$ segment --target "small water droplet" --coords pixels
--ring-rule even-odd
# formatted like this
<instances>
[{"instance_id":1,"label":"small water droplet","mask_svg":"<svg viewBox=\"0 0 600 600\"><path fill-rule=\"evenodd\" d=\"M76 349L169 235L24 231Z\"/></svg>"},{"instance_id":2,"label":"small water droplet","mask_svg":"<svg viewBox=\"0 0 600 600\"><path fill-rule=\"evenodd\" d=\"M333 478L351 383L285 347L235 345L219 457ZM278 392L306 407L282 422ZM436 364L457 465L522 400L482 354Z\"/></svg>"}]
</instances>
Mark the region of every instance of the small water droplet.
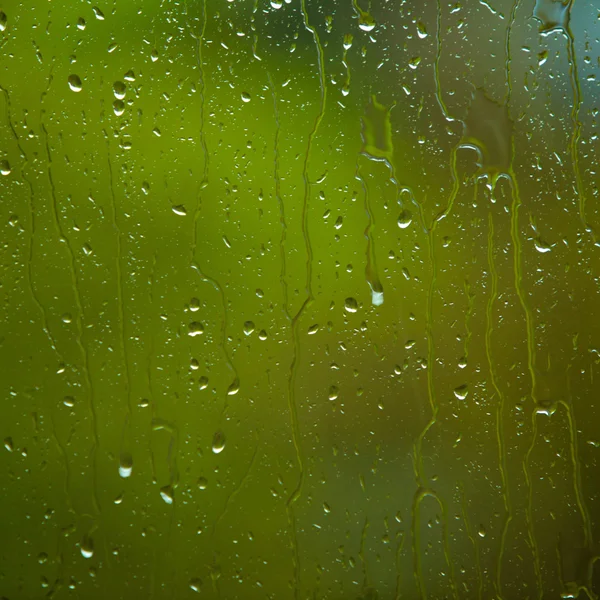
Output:
<instances>
[{"instance_id":1,"label":"small water droplet","mask_svg":"<svg viewBox=\"0 0 600 600\"><path fill-rule=\"evenodd\" d=\"M312 335L316 334L319 330L320 326L317 324L313 324L308 330L308 335Z\"/></svg>"},{"instance_id":2,"label":"small water droplet","mask_svg":"<svg viewBox=\"0 0 600 600\"><path fill-rule=\"evenodd\" d=\"M219 454L224 450L225 444L225 436L222 431L218 431L213 435L212 448L212 452L215 454Z\"/></svg>"},{"instance_id":3,"label":"small water droplet","mask_svg":"<svg viewBox=\"0 0 600 600\"><path fill-rule=\"evenodd\" d=\"M344 307L347 313L355 313L358 309L358 305L356 300L352 297L348 297L345 301Z\"/></svg>"},{"instance_id":4,"label":"small water droplet","mask_svg":"<svg viewBox=\"0 0 600 600\"><path fill-rule=\"evenodd\" d=\"M403 210L399 215L397 223L399 228L404 229L408 228L412 222L412 216L411 212L407 210Z\"/></svg>"},{"instance_id":5,"label":"small water droplet","mask_svg":"<svg viewBox=\"0 0 600 600\"><path fill-rule=\"evenodd\" d=\"M207 488L207 483L208 485L207 479L204 477L200 477L198 480L198 485L199 489L204 490Z\"/></svg>"},{"instance_id":6,"label":"small water droplet","mask_svg":"<svg viewBox=\"0 0 600 600\"><path fill-rule=\"evenodd\" d=\"M187 215L187 211L184 205L173 205L172 210L176 215L181 216L185 216Z\"/></svg>"},{"instance_id":7,"label":"small water droplet","mask_svg":"<svg viewBox=\"0 0 600 600\"><path fill-rule=\"evenodd\" d=\"M82 540L80 546L80 551L83 557L88 559L92 557L94 553L94 546L93 539L89 535L85 535Z\"/></svg>"},{"instance_id":8,"label":"small water droplet","mask_svg":"<svg viewBox=\"0 0 600 600\"><path fill-rule=\"evenodd\" d=\"M104 20L105 18L103 12L96 6L95 5L92 9L97 20Z\"/></svg>"},{"instance_id":9,"label":"small water droplet","mask_svg":"<svg viewBox=\"0 0 600 600\"><path fill-rule=\"evenodd\" d=\"M464 384L454 389L454 394L457 399L461 400L465 400L468 394L468 384Z\"/></svg>"},{"instance_id":10,"label":"small water droplet","mask_svg":"<svg viewBox=\"0 0 600 600\"><path fill-rule=\"evenodd\" d=\"M1 161L0 162L0 173L4 176L8 176L11 172L11 168L9 163L8 160L3 160Z\"/></svg>"},{"instance_id":11,"label":"small water droplet","mask_svg":"<svg viewBox=\"0 0 600 600\"><path fill-rule=\"evenodd\" d=\"M191 579L189 585L190 589L198 593L200 593L202 585L202 580L196 577Z\"/></svg>"},{"instance_id":12,"label":"small water droplet","mask_svg":"<svg viewBox=\"0 0 600 600\"><path fill-rule=\"evenodd\" d=\"M480 525L478 531L478 535L482 538L484 538L486 535L486 531L484 526L482 525Z\"/></svg>"},{"instance_id":13,"label":"small water droplet","mask_svg":"<svg viewBox=\"0 0 600 600\"><path fill-rule=\"evenodd\" d=\"M253 322L251 321L246 321L244 324L243 329L244 333L246 336L250 336L254 331L255 330L255 326Z\"/></svg>"},{"instance_id":14,"label":"small water droplet","mask_svg":"<svg viewBox=\"0 0 600 600\"><path fill-rule=\"evenodd\" d=\"M132 472L133 464L133 459L131 454L127 452L122 452L120 458L119 471L119 475L123 478L127 478L131 476Z\"/></svg>"},{"instance_id":15,"label":"small water droplet","mask_svg":"<svg viewBox=\"0 0 600 600\"><path fill-rule=\"evenodd\" d=\"M120 100L115 100L113 103L113 111L116 116L120 116L124 113L125 109L125 107L124 103Z\"/></svg>"},{"instance_id":16,"label":"small water droplet","mask_svg":"<svg viewBox=\"0 0 600 600\"><path fill-rule=\"evenodd\" d=\"M11 437L6 437L4 440L4 446L7 451L12 452L14 448L14 446L13 441Z\"/></svg>"},{"instance_id":17,"label":"small water droplet","mask_svg":"<svg viewBox=\"0 0 600 600\"><path fill-rule=\"evenodd\" d=\"M207 377L205 376L203 376L199 378L199 389L202 390L206 389L208 386L209 381Z\"/></svg>"},{"instance_id":18,"label":"small water droplet","mask_svg":"<svg viewBox=\"0 0 600 600\"><path fill-rule=\"evenodd\" d=\"M121 81L115 81L113 84L113 93L115 97L119 100L123 100L125 98L127 89L126 85Z\"/></svg>"},{"instance_id":19,"label":"small water droplet","mask_svg":"<svg viewBox=\"0 0 600 600\"><path fill-rule=\"evenodd\" d=\"M249 93L245 92L242 92L241 97L241 98L243 102L247 103L251 101L251 97Z\"/></svg>"},{"instance_id":20,"label":"small water droplet","mask_svg":"<svg viewBox=\"0 0 600 600\"><path fill-rule=\"evenodd\" d=\"M75 74L71 74L68 78L68 84L71 90L75 92L80 92L82 89L82 82L79 76Z\"/></svg>"},{"instance_id":21,"label":"small water droplet","mask_svg":"<svg viewBox=\"0 0 600 600\"><path fill-rule=\"evenodd\" d=\"M70 313L64 313L61 318L62 322L66 324L70 324L72 321L72 317Z\"/></svg>"},{"instance_id":22,"label":"small water droplet","mask_svg":"<svg viewBox=\"0 0 600 600\"><path fill-rule=\"evenodd\" d=\"M227 395L232 396L238 394L240 387L240 383L238 379L235 379L231 384L228 389L227 391Z\"/></svg>"},{"instance_id":23,"label":"small water droplet","mask_svg":"<svg viewBox=\"0 0 600 600\"><path fill-rule=\"evenodd\" d=\"M203 334L204 332L204 325L199 322L195 321L191 323L190 322L188 329L188 335L191 337L195 337Z\"/></svg>"},{"instance_id":24,"label":"small water droplet","mask_svg":"<svg viewBox=\"0 0 600 600\"><path fill-rule=\"evenodd\" d=\"M0 11L0 31L5 31L7 24L7 15L2 11Z\"/></svg>"},{"instance_id":25,"label":"small water droplet","mask_svg":"<svg viewBox=\"0 0 600 600\"><path fill-rule=\"evenodd\" d=\"M422 39L426 38L428 34L427 31L425 24L420 21L417 24L417 33L419 38Z\"/></svg>"},{"instance_id":26,"label":"small water droplet","mask_svg":"<svg viewBox=\"0 0 600 600\"><path fill-rule=\"evenodd\" d=\"M84 18L80 17L79 16L77 23L77 28L82 31L85 30L86 26L86 22Z\"/></svg>"},{"instance_id":27,"label":"small water droplet","mask_svg":"<svg viewBox=\"0 0 600 600\"><path fill-rule=\"evenodd\" d=\"M534 245L536 249L539 253L547 253L551 251L552 249L551 245L546 242L540 238L536 238L535 240L534 238Z\"/></svg>"},{"instance_id":28,"label":"small water droplet","mask_svg":"<svg viewBox=\"0 0 600 600\"><path fill-rule=\"evenodd\" d=\"M192 297L190 301L190 303L189 307L190 311L195 312L199 310L200 306L200 302L198 298L194 297Z\"/></svg>"},{"instance_id":29,"label":"small water droplet","mask_svg":"<svg viewBox=\"0 0 600 600\"><path fill-rule=\"evenodd\" d=\"M329 389L328 395L329 401L333 401L337 399L339 395L339 390L336 385L332 385Z\"/></svg>"},{"instance_id":30,"label":"small water droplet","mask_svg":"<svg viewBox=\"0 0 600 600\"><path fill-rule=\"evenodd\" d=\"M74 406L75 402L75 400L73 396L65 396L63 399L63 404L67 407L71 408Z\"/></svg>"},{"instance_id":31,"label":"small water droplet","mask_svg":"<svg viewBox=\"0 0 600 600\"><path fill-rule=\"evenodd\" d=\"M173 504L174 500L174 493L173 489L171 485L163 486L160 490L160 495L164 502L170 505Z\"/></svg>"}]
</instances>

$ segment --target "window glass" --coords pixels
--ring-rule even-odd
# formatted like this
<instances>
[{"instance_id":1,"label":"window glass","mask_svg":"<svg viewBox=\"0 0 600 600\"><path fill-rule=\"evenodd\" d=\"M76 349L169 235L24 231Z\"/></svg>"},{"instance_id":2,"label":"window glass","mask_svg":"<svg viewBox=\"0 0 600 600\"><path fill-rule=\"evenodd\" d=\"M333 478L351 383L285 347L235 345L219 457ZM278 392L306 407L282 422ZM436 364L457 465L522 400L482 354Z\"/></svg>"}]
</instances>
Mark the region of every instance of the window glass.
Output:
<instances>
[{"instance_id":1,"label":"window glass","mask_svg":"<svg viewBox=\"0 0 600 600\"><path fill-rule=\"evenodd\" d=\"M0 440L0 598L221 598L225 599L596 598L600 593L599 538L600 224L598 114L600 98L600 13L596 3L583 0L394 0L99 0L7 1L0 8L0 293Z\"/></svg>"}]
</instances>

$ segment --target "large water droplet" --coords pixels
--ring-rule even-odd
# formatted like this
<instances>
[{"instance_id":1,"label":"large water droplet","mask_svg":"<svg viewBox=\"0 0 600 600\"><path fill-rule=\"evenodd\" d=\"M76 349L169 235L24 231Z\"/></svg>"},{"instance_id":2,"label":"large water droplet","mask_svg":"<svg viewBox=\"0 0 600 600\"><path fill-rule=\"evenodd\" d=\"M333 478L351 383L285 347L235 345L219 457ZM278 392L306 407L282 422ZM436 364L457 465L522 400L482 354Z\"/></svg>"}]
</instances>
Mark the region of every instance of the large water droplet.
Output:
<instances>
[{"instance_id":1,"label":"large water droplet","mask_svg":"<svg viewBox=\"0 0 600 600\"><path fill-rule=\"evenodd\" d=\"M71 90L75 92L80 92L82 89L82 82L79 76L75 74L71 74L68 78L68 84Z\"/></svg>"},{"instance_id":2,"label":"large water droplet","mask_svg":"<svg viewBox=\"0 0 600 600\"><path fill-rule=\"evenodd\" d=\"M347 313L355 313L358 309L358 305L356 300L352 297L348 297L345 301L344 307Z\"/></svg>"},{"instance_id":3,"label":"large water droplet","mask_svg":"<svg viewBox=\"0 0 600 600\"><path fill-rule=\"evenodd\" d=\"M225 444L225 436L223 432L219 430L214 434L212 444L212 450L214 454L219 454L224 450Z\"/></svg>"}]
</instances>

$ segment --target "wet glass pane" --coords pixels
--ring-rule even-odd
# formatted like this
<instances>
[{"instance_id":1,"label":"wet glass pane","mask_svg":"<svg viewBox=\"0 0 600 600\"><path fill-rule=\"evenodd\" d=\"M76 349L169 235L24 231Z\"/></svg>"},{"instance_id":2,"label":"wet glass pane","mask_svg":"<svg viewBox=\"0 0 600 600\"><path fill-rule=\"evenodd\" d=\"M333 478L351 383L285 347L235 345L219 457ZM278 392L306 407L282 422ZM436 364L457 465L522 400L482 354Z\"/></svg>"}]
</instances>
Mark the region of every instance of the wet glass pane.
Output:
<instances>
[{"instance_id":1,"label":"wet glass pane","mask_svg":"<svg viewBox=\"0 0 600 600\"><path fill-rule=\"evenodd\" d=\"M600 13L596 2L567 0L394 0L105 0L10 2L0 8L0 221L1 225L0 428L0 598L212 598L231 599L596 598L600 591L599 383L600 379L600 199L599 195Z\"/></svg>"}]
</instances>

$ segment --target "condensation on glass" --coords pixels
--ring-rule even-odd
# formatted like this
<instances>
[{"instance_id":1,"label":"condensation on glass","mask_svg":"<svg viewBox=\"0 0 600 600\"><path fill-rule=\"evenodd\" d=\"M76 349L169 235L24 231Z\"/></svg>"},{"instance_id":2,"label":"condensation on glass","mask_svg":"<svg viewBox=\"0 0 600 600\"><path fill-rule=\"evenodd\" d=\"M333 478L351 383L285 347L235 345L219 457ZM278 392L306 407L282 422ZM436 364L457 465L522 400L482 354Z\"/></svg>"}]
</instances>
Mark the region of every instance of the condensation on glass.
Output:
<instances>
[{"instance_id":1,"label":"condensation on glass","mask_svg":"<svg viewBox=\"0 0 600 600\"><path fill-rule=\"evenodd\" d=\"M1 397L0 416L0 598L214 598L231 599L596 598L600 594L599 531L600 227L598 112L600 105L600 8L586 0L379 1L367 0L148 0L81 2L31 0L0 6Z\"/></svg>"}]
</instances>

